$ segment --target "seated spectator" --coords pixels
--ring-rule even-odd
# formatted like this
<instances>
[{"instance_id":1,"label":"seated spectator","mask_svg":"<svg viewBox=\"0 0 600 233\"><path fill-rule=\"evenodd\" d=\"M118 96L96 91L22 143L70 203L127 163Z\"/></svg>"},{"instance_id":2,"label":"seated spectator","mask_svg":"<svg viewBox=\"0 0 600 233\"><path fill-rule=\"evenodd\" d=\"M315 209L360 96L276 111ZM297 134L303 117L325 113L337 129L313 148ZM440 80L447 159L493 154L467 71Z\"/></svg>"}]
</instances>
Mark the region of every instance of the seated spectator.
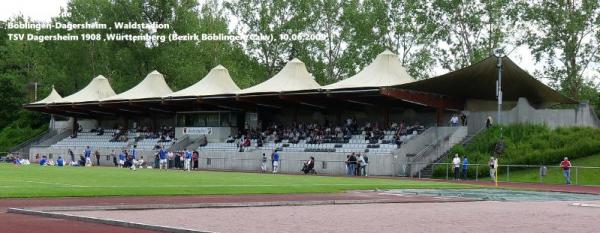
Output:
<instances>
[{"instance_id":1,"label":"seated spectator","mask_svg":"<svg viewBox=\"0 0 600 233\"><path fill-rule=\"evenodd\" d=\"M208 144L207 139L208 138L204 135L203 134L200 138L199 142L199 146L202 147L206 146Z\"/></svg>"},{"instance_id":2,"label":"seated spectator","mask_svg":"<svg viewBox=\"0 0 600 233\"><path fill-rule=\"evenodd\" d=\"M144 157L142 156L141 155L140 159L131 161L135 164L136 167L144 168L143 167L145 164Z\"/></svg>"},{"instance_id":3,"label":"seated spectator","mask_svg":"<svg viewBox=\"0 0 600 233\"><path fill-rule=\"evenodd\" d=\"M243 147L247 147L251 146L251 142L249 138L246 138L243 143L242 145Z\"/></svg>"},{"instance_id":4,"label":"seated spectator","mask_svg":"<svg viewBox=\"0 0 600 233\"><path fill-rule=\"evenodd\" d=\"M84 166L86 165L86 161L85 157L81 155L79 161L78 160L78 165L83 167Z\"/></svg>"},{"instance_id":5,"label":"seated spectator","mask_svg":"<svg viewBox=\"0 0 600 233\"><path fill-rule=\"evenodd\" d=\"M303 174L307 174L312 171L313 172L314 172L314 168L315 160L313 156L311 156L309 160L304 163L302 170L305 173Z\"/></svg>"},{"instance_id":6,"label":"seated spectator","mask_svg":"<svg viewBox=\"0 0 600 233\"><path fill-rule=\"evenodd\" d=\"M45 166L47 165L47 161L46 156L42 156L42 157L39 161L39 165L41 166Z\"/></svg>"},{"instance_id":7,"label":"seated spectator","mask_svg":"<svg viewBox=\"0 0 600 233\"><path fill-rule=\"evenodd\" d=\"M263 142L262 137L259 136L257 140L257 147L262 147L263 146Z\"/></svg>"},{"instance_id":8,"label":"seated spectator","mask_svg":"<svg viewBox=\"0 0 600 233\"><path fill-rule=\"evenodd\" d=\"M100 136L104 134L105 132L103 128L101 126L98 130L98 131L97 135Z\"/></svg>"},{"instance_id":9,"label":"seated spectator","mask_svg":"<svg viewBox=\"0 0 600 233\"><path fill-rule=\"evenodd\" d=\"M230 135L229 135L226 141L226 143L234 143L235 141L235 139Z\"/></svg>"}]
</instances>

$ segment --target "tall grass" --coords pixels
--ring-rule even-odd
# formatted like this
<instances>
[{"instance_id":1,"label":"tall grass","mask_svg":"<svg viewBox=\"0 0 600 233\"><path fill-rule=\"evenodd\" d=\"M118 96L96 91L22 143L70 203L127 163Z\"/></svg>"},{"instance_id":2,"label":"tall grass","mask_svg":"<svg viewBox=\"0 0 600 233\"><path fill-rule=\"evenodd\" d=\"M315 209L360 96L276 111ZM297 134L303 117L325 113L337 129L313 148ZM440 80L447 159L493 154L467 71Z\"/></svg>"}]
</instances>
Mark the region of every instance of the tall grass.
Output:
<instances>
[{"instance_id":1,"label":"tall grass","mask_svg":"<svg viewBox=\"0 0 600 233\"><path fill-rule=\"evenodd\" d=\"M600 129L587 127L565 127L552 130L543 125L527 124L512 124L514 125L503 126L502 132L504 143L504 152L499 158L499 164L553 165L557 165L566 156L572 159L580 158L597 154L600 154ZM461 157L465 155L468 157L471 164L486 164L492 154L494 147L500 136L500 128L496 126L485 131L478 135L465 147L458 145L453 147L449 154L453 155L457 152ZM434 169L434 176L437 177L445 176L445 168L441 166ZM486 173L487 166L480 168L479 174ZM444 162L451 162L451 158L447 158ZM469 171L469 174L474 173L474 171Z\"/></svg>"}]
</instances>

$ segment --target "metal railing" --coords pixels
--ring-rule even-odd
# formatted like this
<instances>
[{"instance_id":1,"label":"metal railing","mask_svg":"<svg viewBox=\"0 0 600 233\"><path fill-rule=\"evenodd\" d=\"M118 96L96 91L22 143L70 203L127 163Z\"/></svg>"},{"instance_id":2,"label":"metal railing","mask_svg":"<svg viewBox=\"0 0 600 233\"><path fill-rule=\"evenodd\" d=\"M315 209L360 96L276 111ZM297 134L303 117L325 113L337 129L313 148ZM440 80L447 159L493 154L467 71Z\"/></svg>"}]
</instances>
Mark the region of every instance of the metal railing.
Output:
<instances>
[{"instance_id":1,"label":"metal railing","mask_svg":"<svg viewBox=\"0 0 600 233\"><path fill-rule=\"evenodd\" d=\"M499 164L497 169L497 178L498 182L527 182L550 183L564 183L565 179L563 176L563 167L556 165L525 165L503 164ZM570 179L573 184L592 185L596 185L600 184L600 180L594 175L600 172L600 167L588 166L572 166L570 169ZM467 174L466 178L472 180L491 180L489 171L490 169L488 164L469 164L467 170ZM432 178L439 178L450 179L454 178L454 167L452 163L431 163L432 167ZM459 167L460 179L464 178L462 163ZM422 178L420 170L414 177L420 179ZM426 163L408 163L409 166ZM511 177L511 172L517 173L517 177ZM537 175L532 177L533 169Z\"/></svg>"}]
</instances>

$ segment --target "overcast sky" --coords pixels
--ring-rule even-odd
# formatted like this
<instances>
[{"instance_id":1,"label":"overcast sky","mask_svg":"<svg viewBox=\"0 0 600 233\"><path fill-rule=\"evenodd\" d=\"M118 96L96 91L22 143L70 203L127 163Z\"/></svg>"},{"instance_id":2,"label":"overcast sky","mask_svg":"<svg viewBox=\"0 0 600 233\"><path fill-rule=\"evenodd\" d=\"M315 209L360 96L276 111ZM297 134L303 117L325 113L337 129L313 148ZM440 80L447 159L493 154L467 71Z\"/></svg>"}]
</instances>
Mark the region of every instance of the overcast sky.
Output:
<instances>
[{"instance_id":1,"label":"overcast sky","mask_svg":"<svg viewBox=\"0 0 600 233\"><path fill-rule=\"evenodd\" d=\"M60 12L61 7L66 7L68 0L8 0L2 2L2 7L0 7L0 20L6 20L21 14L34 20L39 21L49 21L53 16L57 16ZM536 66L531 54L526 46L521 46L508 55L514 61L531 74L537 69L541 69L541 66ZM448 71L438 68L434 69L435 75L440 75ZM546 84L548 80L541 80ZM197 0L201 3L205 0Z\"/></svg>"}]
</instances>

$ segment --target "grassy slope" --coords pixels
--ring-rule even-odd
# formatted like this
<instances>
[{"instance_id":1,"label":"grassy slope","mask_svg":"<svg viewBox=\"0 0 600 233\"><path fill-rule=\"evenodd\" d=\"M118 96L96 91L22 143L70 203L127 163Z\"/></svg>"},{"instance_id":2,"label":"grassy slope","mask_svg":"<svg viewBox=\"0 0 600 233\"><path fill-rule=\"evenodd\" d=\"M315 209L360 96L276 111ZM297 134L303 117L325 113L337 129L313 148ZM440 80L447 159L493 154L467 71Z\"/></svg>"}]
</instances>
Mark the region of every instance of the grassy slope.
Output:
<instances>
[{"instance_id":1,"label":"grassy slope","mask_svg":"<svg viewBox=\"0 0 600 233\"><path fill-rule=\"evenodd\" d=\"M408 188L450 188L473 187L457 184L390 179L333 177L272 174L239 173L229 172L199 172L165 171L142 169L134 172L127 169L94 167L90 168L66 167L42 167L35 165L18 167L8 164L1 164L0 169L0 197L48 197L71 196L103 196L122 195L126 196L147 195L181 195L204 194L254 194L277 193L316 193L337 192L346 190Z\"/></svg>"},{"instance_id":2,"label":"grassy slope","mask_svg":"<svg viewBox=\"0 0 600 233\"><path fill-rule=\"evenodd\" d=\"M505 144L505 152L499 159L499 164L555 165L559 163L565 155L572 159L588 157L593 155L600 154L600 129L579 127L569 127L552 130L544 126L538 125L518 125L505 126L503 130ZM471 164L486 164L489 159L494 146L500 132L500 128L494 127L475 137L473 141L465 147L459 145L452 148L450 155L457 153L461 156L467 155ZM445 176L445 169L441 167L435 169L435 177L441 177ZM487 174L487 166L480 167L479 174ZM473 167L468 171L471 178L475 177L475 169ZM588 166L584 160L581 165ZM451 162L449 159L444 162Z\"/></svg>"},{"instance_id":3,"label":"grassy slope","mask_svg":"<svg viewBox=\"0 0 600 233\"><path fill-rule=\"evenodd\" d=\"M541 182L539 174L539 168L532 169L512 171L511 170L507 178L505 169L500 173L499 178L502 182L508 179L511 181L520 182ZM577 172L577 182L581 185L600 185L600 169L596 168L579 168L576 173L575 168L571 172L571 179L574 184L576 180L576 174ZM561 168L553 167L549 167L547 174L543 179L543 183L561 184L565 182ZM573 166L600 167L600 154L590 156L573 160L572 161ZM559 166L556 164L552 166Z\"/></svg>"}]
</instances>

